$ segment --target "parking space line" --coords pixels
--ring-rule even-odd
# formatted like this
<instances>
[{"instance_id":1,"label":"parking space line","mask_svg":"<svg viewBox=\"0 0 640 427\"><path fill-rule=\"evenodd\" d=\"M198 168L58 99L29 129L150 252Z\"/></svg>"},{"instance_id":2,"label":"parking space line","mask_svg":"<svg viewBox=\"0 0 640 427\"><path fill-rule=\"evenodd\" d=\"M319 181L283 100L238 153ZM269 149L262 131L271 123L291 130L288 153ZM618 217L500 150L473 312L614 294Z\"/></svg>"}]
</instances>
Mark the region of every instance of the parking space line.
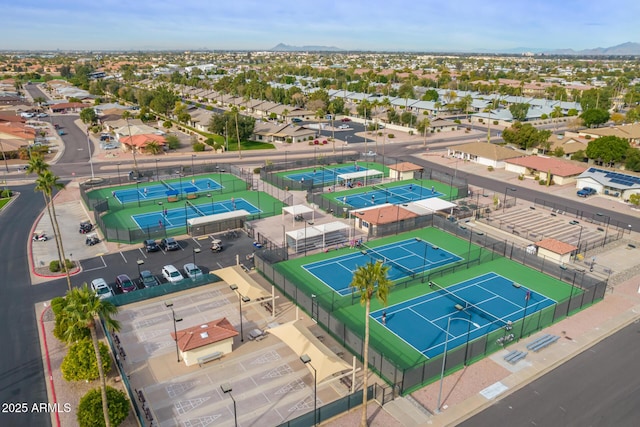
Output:
<instances>
[{"instance_id":1,"label":"parking space line","mask_svg":"<svg viewBox=\"0 0 640 427\"><path fill-rule=\"evenodd\" d=\"M88 272L103 269L107 267L107 265L102 255L99 255L99 257L101 260L103 264L103 266L89 269L83 269L83 272Z\"/></svg>"},{"instance_id":2,"label":"parking space line","mask_svg":"<svg viewBox=\"0 0 640 427\"><path fill-rule=\"evenodd\" d=\"M146 254L144 252L141 248L138 248L138 249L144 258L147 258Z\"/></svg>"},{"instance_id":3,"label":"parking space line","mask_svg":"<svg viewBox=\"0 0 640 427\"><path fill-rule=\"evenodd\" d=\"M203 246L199 243L197 239L193 239L192 237L192 239L196 245L197 244L200 248L201 247Z\"/></svg>"},{"instance_id":4,"label":"parking space line","mask_svg":"<svg viewBox=\"0 0 640 427\"><path fill-rule=\"evenodd\" d=\"M119 252L125 263L129 263L128 262L126 258L122 252Z\"/></svg>"}]
</instances>

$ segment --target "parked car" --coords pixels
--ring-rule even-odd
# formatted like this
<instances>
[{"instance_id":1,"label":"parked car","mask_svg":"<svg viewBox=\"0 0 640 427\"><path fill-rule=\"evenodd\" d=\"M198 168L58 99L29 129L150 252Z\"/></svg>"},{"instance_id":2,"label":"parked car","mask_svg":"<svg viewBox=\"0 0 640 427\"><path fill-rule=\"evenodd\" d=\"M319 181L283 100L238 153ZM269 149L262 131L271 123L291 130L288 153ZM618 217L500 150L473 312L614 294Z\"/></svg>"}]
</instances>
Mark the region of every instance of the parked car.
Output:
<instances>
[{"instance_id":1,"label":"parked car","mask_svg":"<svg viewBox=\"0 0 640 427\"><path fill-rule=\"evenodd\" d=\"M165 265L162 269L162 274L165 279L169 282L172 283L178 282L184 279L184 278L177 268L172 265Z\"/></svg>"},{"instance_id":2,"label":"parked car","mask_svg":"<svg viewBox=\"0 0 640 427\"><path fill-rule=\"evenodd\" d=\"M135 291L137 288L134 282L130 279L128 275L124 274L123 274L116 276L116 287L118 288L124 293Z\"/></svg>"},{"instance_id":3,"label":"parked car","mask_svg":"<svg viewBox=\"0 0 640 427\"><path fill-rule=\"evenodd\" d=\"M183 267L185 273L188 278L190 278L194 279L199 277L203 274L200 268L198 268L195 264L191 263L186 263Z\"/></svg>"},{"instance_id":4,"label":"parked car","mask_svg":"<svg viewBox=\"0 0 640 427\"><path fill-rule=\"evenodd\" d=\"M61 136L66 135L66 134L65 130L61 129L60 130L59 128L58 133Z\"/></svg>"},{"instance_id":5,"label":"parked car","mask_svg":"<svg viewBox=\"0 0 640 427\"><path fill-rule=\"evenodd\" d=\"M351 120L350 118L346 117L345 117L340 120L343 122L350 122Z\"/></svg>"},{"instance_id":6,"label":"parked car","mask_svg":"<svg viewBox=\"0 0 640 427\"><path fill-rule=\"evenodd\" d=\"M343 125L339 125L338 128L339 129L349 129L350 127L350 126L346 124L341 124Z\"/></svg>"},{"instance_id":7,"label":"parked car","mask_svg":"<svg viewBox=\"0 0 640 427\"><path fill-rule=\"evenodd\" d=\"M301 123L303 120L300 118L295 117L291 119L291 122L294 123Z\"/></svg>"},{"instance_id":8,"label":"parked car","mask_svg":"<svg viewBox=\"0 0 640 427\"><path fill-rule=\"evenodd\" d=\"M585 198L592 195L597 194L597 191L593 188L589 187L585 187L577 191L577 195L580 197L585 197Z\"/></svg>"},{"instance_id":9,"label":"parked car","mask_svg":"<svg viewBox=\"0 0 640 427\"><path fill-rule=\"evenodd\" d=\"M140 272L140 276L139 281L143 288L147 287L151 287L160 285L159 281L151 272L147 270L144 270Z\"/></svg>"},{"instance_id":10,"label":"parked car","mask_svg":"<svg viewBox=\"0 0 640 427\"><path fill-rule=\"evenodd\" d=\"M182 249L178 243L174 238L170 237L161 240L160 245L161 248L166 251L170 251Z\"/></svg>"},{"instance_id":11,"label":"parked car","mask_svg":"<svg viewBox=\"0 0 640 427\"><path fill-rule=\"evenodd\" d=\"M149 239L144 241L143 245L147 253L151 252L155 252L160 250L160 248L156 242L156 241L152 239Z\"/></svg>"},{"instance_id":12,"label":"parked car","mask_svg":"<svg viewBox=\"0 0 640 427\"><path fill-rule=\"evenodd\" d=\"M48 117L48 114L46 113L40 113L36 116L39 118L44 118Z\"/></svg>"},{"instance_id":13,"label":"parked car","mask_svg":"<svg viewBox=\"0 0 640 427\"><path fill-rule=\"evenodd\" d=\"M97 278L92 280L90 285L92 290L95 292L100 299L108 298L113 296L111 289L103 278Z\"/></svg>"}]
</instances>

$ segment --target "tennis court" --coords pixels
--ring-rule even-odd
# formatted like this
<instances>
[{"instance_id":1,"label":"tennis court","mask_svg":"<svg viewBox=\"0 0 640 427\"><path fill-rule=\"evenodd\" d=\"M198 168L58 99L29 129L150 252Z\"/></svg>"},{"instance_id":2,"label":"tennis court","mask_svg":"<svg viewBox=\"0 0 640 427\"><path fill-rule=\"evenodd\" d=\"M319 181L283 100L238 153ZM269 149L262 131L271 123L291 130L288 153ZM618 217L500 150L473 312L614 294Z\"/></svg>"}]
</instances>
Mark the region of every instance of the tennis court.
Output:
<instances>
[{"instance_id":1,"label":"tennis court","mask_svg":"<svg viewBox=\"0 0 640 427\"><path fill-rule=\"evenodd\" d=\"M156 183L150 185L147 183L139 184L134 188L113 191L113 198L122 204L140 201L162 199L167 198L167 192L189 193L193 193L214 190L218 190L222 188L221 184L210 178L202 178L198 179L194 179L168 183L162 180Z\"/></svg>"},{"instance_id":2,"label":"tennis court","mask_svg":"<svg viewBox=\"0 0 640 427\"><path fill-rule=\"evenodd\" d=\"M448 350L457 347L500 328L505 329L505 334L509 334L513 323L539 311L557 302L539 293L517 284L512 280L496 273L490 272L444 288L432 284L432 292L371 313L372 317L402 340L430 359L443 353L449 323L449 335Z\"/></svg>"},{"instance_id":3,"label":"tennis court","mask_svg":"<svg viewBox=\"0 0 640 427\"><path fill-rule=\"evenodd\" d=\"M401 204L413 201L442 196L445 195L437 191L434 187L428 188L423 187L420 185L411 183L405 185L387 188L379 186L368 187L367 191L349 195L334 197L338 202L349 205L357 209L388 203L395 204Z\"/></svg>"},{"instance_id":4,"label":"tennis court","mask_svg":"<svg viewBox=\"0 0 640 427\"><path fill-rule=\"evenodd\" d=\"M182 207L163 210L162 208L155 212L133 215L131 217L138 227L143 230L148 228L161 226L166 229L184 227L188 219L229 212L242 209L252 214L261 213L261 210L242 198L238 198L221 201L194 205L185 203Z\"/></svg>"},{"instance_id":5,"label":"tennis court","mask_svg":"<svg viewBox=\"0 0 640 427\"><path fill-rule=\"evenodd\" d=\"M336 184L337 175L369 170L368 169L355 164L353 165L342 166L335 168L329 168L321 166L308 171L285 175L285 178L294 181L301 182L305 181L308 182L328 184Z\"/></svg>"},{"instance_id":6,"label":"tennis court","mask_svg":"<svg viewBox=\"0 0 640 427\"><path fill-rule=\"evenodd\" d=\"M408 277L414 277L423 272L462 260L462 258L427 241L417 238L413 238L386 245L371 248L362 245L356 252L308 264L302 266L304 269L341 296L349 295L352 291L349 287L353 274L359 267L371 262L382 260L384 264L390 267L388 274L389 279L393 281Z\"/></svg>"}]
</instances>

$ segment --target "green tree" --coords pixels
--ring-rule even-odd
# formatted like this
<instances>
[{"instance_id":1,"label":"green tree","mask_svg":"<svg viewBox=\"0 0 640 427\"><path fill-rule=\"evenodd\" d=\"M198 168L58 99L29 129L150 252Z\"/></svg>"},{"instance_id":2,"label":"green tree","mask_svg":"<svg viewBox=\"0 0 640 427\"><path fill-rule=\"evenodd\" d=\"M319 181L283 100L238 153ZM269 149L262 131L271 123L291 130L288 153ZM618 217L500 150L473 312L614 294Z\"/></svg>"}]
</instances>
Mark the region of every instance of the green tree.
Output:
<instances>
[{"instance_id":1,"label":"green tree","mask_svg":"<svg viewBox=\"0 0 640 427\"><path fill-rule=\"evenodd\" d=\"M533 148L545 141L550 137L552 132L549 130L539 130L537 129L529 123L524 124L520 122L514 122L510 128L505 128L502 135L505 142L516 145L525 150Z\"/></svg>"},{"instance_id":2,"label":"green tree","mask_svg":"<svg viewBox=\"0 0 640 427\"><path fill-rule=\"evenodd\" d=\"M386 306L390 289L392 283L388 277L389 266L385 266L382 262L370 262L363 266L359 267L354 274L350 287L355 288L360 294L360 302L365 308L365 322L363 354L363 391L363 405L361 421L360 423L361 427L367 426L367 399L366 392L368 384L368 359L370 320L370 313L371 301L374 296L381 304Z\"/></svg>"},{"instance_id":3,"label":"green tree","mask_svg":"<svg viewBox=\"0 0 640 427\"><path fill-rule=\"evenodd\" d=\"M434 102L439 100L439 96L438 92L434 89L428 89L422 97L421 100L426 101L430 101Z\"/></svg>"},{"instance_id":4,"label":"green tree","mask_svg":"<svg viewBox=\"0 0 640 427\"><path fill-rule=\"evenodd\" d=\"M162 150L162 149L159 143L155 141L151 141L147 143L147 144L144 148L145 151L150 154L155 155L159 154Z\"/></svg>"},{"instance_id":5,"label":"green tree","mask_svg":"<svg viewBox=\"0 0 640 427\"><path fill-rule=\"evenodd\" d=\"M97 122L97 115L95 111L92 107L86 107L88 108L83 108L80 113L80 118L83 123L88 124L93 124Z\"/></svg>"},{"instance_id":6,"label":"green tree","mask_svg":"<svg viewBox=\"0 0 640 427\"><path fill-rule=\"evenodd\" d=\"M100 382L100 389L102 397L102 409L106 427L111 426L107 404L107 395L105 375L103 368L102 356L99 350L99 344L96 328L97 321L101 318L108 330L119 331L120 323L112 317L118 312L117 307L110 302L99 298L94 291L90 289L85 282L81 288L72 288L66 295L67 303L60 315L65 317L65 321L68 328L65 334L72 335L76 335L78 329L87 328L89 329L98 367Z\"/></svg>"},{"instance_id":7,"label":"green tree","mask_svg":"<svg viewBox=\"0 0 640 427\"><path fill-rule=\"evenodd\" d=\"M63 377L66 381L92 381L99 378L99 373L95 354L92 343L90 339L83 339L72 344L67 353L61 365L61 369ZM100 342L99 344L103 367L104 372L109 372L111 368L111 362L109 350L104 343Z\"/></svg>"},{"instance_id":8,"label":"green tree","mask_svg":"<svg viewBox=\"0 0 640 427\"><path fill-rule=\"evenodd\" d=\"M640 194L636 193L629 195L629 202L634 205L636 206L640 205Z\"/></svg>"},{"instance_id":9,"label":"green tree","mask_svg":"<svg viewBox=\"0 0 640 427\"><path fill-rule=\"evenodd\" d=\"M398 92L398 97L408 99L413 99L415 98L415 94L413 86L411 82L410 81L406 81L399 87Z\"/></svg>"},{"instance_id":10,"label":"green tree","mask_svg":"<svg viewBox=\"0 0 640 427\"><path fill-rule=\"evenodd\" d=\"M423 137L424 137L424 141L423 145L426 146L427 136L427 134L429 130L430 125L430 121L429 119L425 117L417 124L417 128L418 132L422 133Z\"/></svg>"},{"instance_id":11,"label":"green tree","mask_svg":"<svg viewBox=\"0 0 640 427\"><path fill-rule=\"evenodd\" d=\"M45 196L46 203L50 206L50 210L54 232L59 251L60 265L63 266L66 276L68 289L71 289L71 282L69 270L67 263L62 260L66 260L64 249L62 236L58 222L53 200L54 192L64 188L64 184L59 182L59 178L50 171L47 164L47 169L42 170L37 176L35 190L42 192ZM27 171L29 173L29 165Z\"/></svg>"},{"instance_id":12,"label":"green tree","mask_svg":"<svg viewBox=\"0 0 640 427\"><path fill-rule=\"evenodd\" d=\"M592 109L586 110L579 116L582 118L584 125L590 128L594 125L597 126L605 123L609 120L610 116L609 112L605 110L601 109L597 109Z\"/></svg>"},{"instance_id":13,"label":"green tree","mask_svg":"<svg viewBox=\"0 0 640 427\"><path fill-rule=\"evenodd\" d=\"M633 147L629 147L628 151L626 155L625 164L625 169L636 172L640 172L640 151Z\"/></svg>"},{"instance_id":14,"label":"green tree","mask_svg":"<svg viewBox=\"0 0 640 427\"><path fill-rule=\"evenodd\" d=\"M181 144L179 139L176 135L170 134L172 135L167 135L165 139L166 141L167 147L170 149L176 149L180 148Z\"/></svg>"},{"instance_id":15,"label":"green tree","mask_svg":"<svg viewBox=\"0 0 640 427\"><path fill-rule=\"evenodd\" d=\"M622 138L614 136L607 136L598 138L589 142L585 154L589 159L596 160L607 165L611 165L622 162L627 154L630 147L629 142Z\"/></svg>"},{"instance_id":16,"label":"green tree","mask_svg":"<svg viewBox=\"0 0 640 427\"><path fill-rule=\"evenodd\" d=\"M80 399L76 416L80 427L97 427L113 425L115 427L119 426L127 417L130 411L130 405L125 393L121 391L108 386L104 394L98 389L92 389ZM99 416L100 412L100 408L108 405L108 419L111 420L111 424L105 423L104 419ZM108 404L103 405L105 395Z\"/></svg>"},{"instance_id":17,"label":"green tree","mask_svg":"<svg viewBox=\"0 0 640 427\"><path fill-rule=\"evenodd\" d=\"M527 115L530 105L526 103L517 103L509 106L509 109L514 119L515 120L519 122L523 121L526 119Z\"/></svg>"},{"instance_id":18,"label":"green tree","mask_svg":"<svg viewBox=\"0 0 640 427\"><path fill-rule=\"evenodd\" d=\"M170 112L175 106L176 103L179 99L174 93L165 86L159 86L156 90L152 92L153 98L150 102L150 107L154 110L164 115L164 116L168 116Z\"/></svg>"}]
</instances>

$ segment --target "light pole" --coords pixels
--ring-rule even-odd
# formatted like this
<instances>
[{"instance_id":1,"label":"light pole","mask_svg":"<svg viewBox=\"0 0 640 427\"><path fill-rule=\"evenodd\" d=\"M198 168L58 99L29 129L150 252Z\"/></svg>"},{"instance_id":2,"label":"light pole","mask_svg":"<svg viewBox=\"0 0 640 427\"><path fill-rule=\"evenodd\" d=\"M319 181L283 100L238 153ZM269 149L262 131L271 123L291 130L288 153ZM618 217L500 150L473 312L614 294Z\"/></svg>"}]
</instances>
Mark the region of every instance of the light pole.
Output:
<instances>
[{"instance_id":1,"label":"light pole","mask_svg":"<svg viewBox=\"0 0 640 427\"><path fill-rule=\"evenodd\" d=\"M193 251L193 264L196 265L196 254L197 254L201 252L201 249L199 248L194 248Z\"/></svg>"},{"instance_id":2,"label":"light pole","mask_svg":"<svg viewBox=\"0 0 640 427\"><path fill-rule=\"evenodd\" d=\"M242 302L246 303L250 302L250 298L245 296L244 296L239 292L238 287L236 284L230 284L230 289L234 291L238 294L239 304L240 326L241 343L242 341L243 343L243 329L242 308Z\"/></svg>"},{"instance_id":3,"label":"light pole","mask_svg":"<svg viewBox=\"0 0 640 427\"><path fill-rule=\"evenodd\" d=\"M580 251L581 237L583 230L583 226L582 226L578 224L573 224L575 225L579 227L580 227L579 238L578 237L577 250L576 255L581 252ZM575 255L574 258L575 260Z\"/></svg>"},{"instance_id":4,"label":"light pole","mask_svg":"<svg viewBox=\"0 0 640 427\"><path fill-rule=\"evenodd\" d=\"M89 161L91 172L91 176L92 180L95 178L92 159L91 143L89 133L89 129L87 126L87 135L86 133L87 139L88 151L89 157Z\"/></svg>"},{"instance_id":5,"label":"light pole","mask_svg":"<svg viewBox=\"0 0 640 427\"><path fill-rule=\"evenodd\" d=\"M212 210L212 214L216 213L215 212L213 200L213 195L209 193L208 192L207 197L210 198L211 206Z\"/></svg>"},{"instance_id":6,"label":"light pole","mask_svg":"<svg viewBox=\"0 0 640 427\"><path fill-rule=\"evenodd\" d=\"M525 305L522 320L521 330L520 333L520 338L518 339L522 338L524 330L524 324L526 316L526 313L529 301L532 295L532 293L530 289L524 288L525 292ZM521 284L515 282L511 284L514 288L521 289L523 288Z\"/></svg>"},{"instance_id":7,"label":"light pole","mask_svg":"<svg viewBox=\"0 0 640 427\"><path fill-rule=\"evenodd\" d=\"M506 187L505 190L503 208L503 213L504 213L506 208L507 192L510 191L514 192L518 190L517 189L512 187Z\"/></svg>"},{"instance_id":8,"label":"light pole","mask_svg":"<svg viewBox=\"0 0 640 427\"><path fill-rule=\"evenodd\" d=\"M155 159L156 173L156 180L157 180L161 179L159 177L158 160L159 159Z\"/></svg>"},{"instance_id":9,"label":"light pole","mask_svg":"<svg viewBox=\"0 0 640 427\"><path fill-rule=\"evenodd\" d=\"M191 163L192 169L191 167L192 173L192 178L194 175L194 162L195 154L192 154L191 157Z\"/></svg>"},{"instance_id":10,"label":"light pole","mask_svg":"<svg viewBox=\"0 0 640 427\"><path fill-rule=\"evenodd\" d=\"M314 373L314 425L317 425L317 372L316 370L311 363L311 361L310 357L306 354L302 354L299 359L303 362L302 363L309 366L313 369ZM365 392L366 394L366 389Z\"/></svg>"},{"instance_id":11,"label":"light pole","mask_svg":"<svg viewBox=\"0 0 640 427\"><path fill-rule=\"evenodd\" d=\"M177 361L179 364L180 360L177 332L177 325L176 327L177 322L179 322L183 320L182 318L176 318L175 313L172 302L165 302L166 307L171 309L173 322L174 330L174 339L176 347L176 351Z\"/></svg>"},{"instance_id":12,"label":"light pole","mask_svg":"<svg viewBox=\"0 0 640 427\"><path fill-rule=\"evenodd\" d=\"M139 182L136 176L136 190L138 207L140 207L140 197L139 186Z\"/></svg>"},{"instance_id":13,"label":"light pole","mask_svg":"<svg viewBox=\"0 0 640 427\"><path fill-rule=\"evenodd\" d=\"M448 319L446 332L445 339L445 344L444 348L442 364L439 391L436 410L436 413L440 413L441 403L441 399L443 383L447 354L447 350L450 332L450 325L452 320L459 320L467 322L473 325L479 329L480 325L467 319L463 318L455 318L449 317Z\"/></svg>"},{"instance_id":14,"label":"light pole","mask_svg":"<svg viewBox=\"0 0 640 427\"><path fill-rule=\"evenodd\" d=\"M602 246L604 247L606 245L606 241L608 233L608 230L610 222L610 218L609 216L599 212L595 214L599 217L606 217L607 219L607 221L605 231L605 235Z\"/></svg>"},{"instance_id":15,"label":"light pole","mask_svg":"<svg viewBox=\"0 0 640 427\"><path fill-rule=\"evenodd\" d=\"M120 167L121 163L117 163L117 168L118 182L119 186L121 184L120 169Z\"/></svg>"},{"instance_id":16,"label":"light pole","mask_svg":"<svg viewBox=\"0 0 640 427\"><path fill-rule=\"evenodd\" d=\"M236 402L231 393L232 392L232 388L230 384L228 383L224 383L220 385L221 389L224 394L228 394L231 398L233 402L234 423L235 426L237 427L237 413Z\"/></svg>"}]
</instances>

